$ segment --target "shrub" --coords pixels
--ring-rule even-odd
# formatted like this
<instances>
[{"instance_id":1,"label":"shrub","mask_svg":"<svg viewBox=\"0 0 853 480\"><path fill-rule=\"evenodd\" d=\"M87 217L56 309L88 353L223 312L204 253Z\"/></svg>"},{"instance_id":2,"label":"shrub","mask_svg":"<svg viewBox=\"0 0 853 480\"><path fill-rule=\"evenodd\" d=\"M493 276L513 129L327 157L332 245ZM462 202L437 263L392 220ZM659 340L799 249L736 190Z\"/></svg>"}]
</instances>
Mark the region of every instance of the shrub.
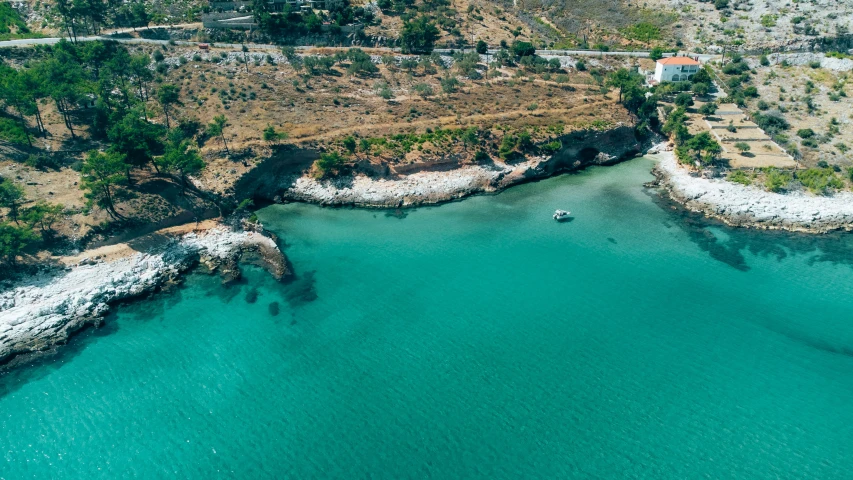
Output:
<instances>
[{"instance_id":1,"label":"shrub","mask_svg":"<svg viewBox=\"0 0 853 480\"><path fill-rule=\"evenodd\" d=\"M798 181L812 193L821 194L825 193L828 189L838 189L843 188L843 182L834 172L832 168L811 168L809 169L797 172L796 177Z\"/></svg>"},{"instance_id":2,"label":"shrub","mask_svg":"<svg viewBox=\"0 0 853 480\"><path fill-rule=\"evenodd\" d=\"M23 145L27 145L27 133L19 123L9 118L0 118L0 138L14 144Z\"/></svg>"},{"instance_id":3,"label":"shrub","mask_svg":"<svg viewBox=\"0 0 853 480\"><path fill-rule=\"evenodd\" d=\"M722 69L723 73L730 75L739 75L749 70L749 66L741 61L733 61L725 65Z\"/></svg>"},{"instance_id":4,"label":"shrub","mask_svg":"<svg viewBox=\"0 0 853 480\"><path fill-rule=\"evenodd\" d=\"M551 70L555 72L560 70L562 67L560 60L556 58L551 58L553 59L548 60L548 66Z\"/></svg>"},{"instance_id":5,"label":"shrub","mask_svg":"<svg viewBox=\"0 0 853 480\"><path fill-rule=\"evenodd\" d=\"M772 167L765 170L765 178L764 185L767 190L773 192L779 192L786 188L790 183L794 177L789 173Z\"/></svg>"},{"instance_id":6,"label":"shrub","mask_svg":"<svg viewBox=\"0 0 853 480\"><path fill-rule=\"evenodd\" d=\"M546 144L541 147L544 152L548 154L553 154L560 150L562 146L561 142L555 140Z\"/></svg>"},{"instance_id":7,"label":"shrub","mask_svg":"<svg viewBox=\"0 0 853 480\"><path fill-rule=\"evenodd\" d=\"M44 171L50 168L58 169L59 165L50 155L38 154L36 155L29 155L24 163L29 167Z\"/></svg>"},{"instance_id":8,"label":"shrub","mask_svg":"<svg viewBox=\"0 0 853 480\"><path fill-rule=\"evenodd\" d=\"M718 108L718 105L714 102L709 102L702 105L699 109L699 113L705 116L709 116L714 114Z\"/></svg>"},{"instance_id":9,"label":"shrub","mask_svg":"<svg viewBox=\"0 0 853 480\"><path fill-rule=\"evenodd\" d=\"M781 131L789 129L790 125L778 110L772 110L764 114L755 113L754 117L758 125L769 134L772 135Z\"/></svg>"},{"instance_id":10,"label":"shrub","mask_svg":"<svg viewBox=\"0 0 853 480\"><path fill-rule=\"evenodd\" d=\"M741 86L742 80L740 76L739 76L733 76L726 81L726 85L731 89L736 89Z\"/></svg>"},{"instance_id":11,"label":"shrub","mask_svg":"<svg viewBox=\"0 0 853 480\"><path fill-rule=\"evenodd\" d=\"M491 159L488 154L484 151L482 150L478 150L475 155L474 157L474 161L478 163L485 163L490 161Z\"/></svg>"},{"instance_id":12,"label":"shrub","mask_svg":"<svg viewBox=\"0 0 853 480\"><path fill-rule=\"evenodd\" d=\"M814 148L818 148L818 144L816 140L817 139L812 138L802 139L802 145L807 147Z\"/></svg>"},{"instance_id":13,"label":"shrub","mask_svg":"<svg viewBox=\"0 0 853 480\"><path fill-rule=\"evenodd\" d=\"M805 139L814 137L815 133L812 129L808 128L804 128L806 129L801 129L797 131L797 135L802 138Z\"/></svg>"},{"instance_id":14,"label":"shrub","mask_svg":"<svg viewBox=\"0 0 853 480\"><path fill-rule=\"evenodd\" d=\"M691 94L683 92L676 96L675 101L674 100L675 105L681 107L685 107L692 106L694 102Z\"/></svg>"},{"instance_id":15,"label":"shrub","mask_svg":"<svg viewBox=\"0 0 853 480\"><path fill-rule=\"evenodd\" d=\"M8 223L0 223L0 260L4 261L7 265L12 265L16 263L16 258L25 251L26 247L38 239L38 235L28 227L18 227ZM4 269L4 273L8 270Z\"/></svg>"},{"instance_id":16,"label":"shrub","mask_svg":"<svg viewBox=\"0 0 853 480\"><path fill-rule=\"evenodd\" d=\"M727 180L732 182L737 183L744 185L750 185L753 181L741 170L736 170L731 172L727 176Z\"/></svg>"},{"instance_id":17,"label":"shrub","mask_svg":"<svg viewBox=\"0 0 853 480\"><path fill-rule=\"evenodd\" d=\"M749 144L745 142L738 142L733 146L737 149L742 153L751 150L751 148Z\"/></svg>"},{"instance_id":18,"label":"shrub","mask_svg":"<svg viewBox=\"0 0 853 480\"><path fill-rule=\"evenodd\" d=\"M384 54L386 55L382 55L381 60L382 64L391 69L398 66L397 58L393 55L389 54Z\"/></svg>"},{"instance_id":19,"label":"shrub","mask_svg":"<svg viewBox=\"0 0 853 480\"><path fill-rule=\"evenodd\" d=\"M517 146L521 151L530 149L533 145L531 134L526 131L523 131L519 133Z\"/></svg>"},{"instance_id":20,"label":"shrub","mask_svg":"<svg viewBox=\"0 0 853 480\"><path fill-rule=\"evenodd\" d=\"M585 63L581 60L580 60L576 62L575 68L579 71L585 71L586 69Z\"/></svg>"},{"instance_id":21,"label":"shrub","mask_svg":"<svg viewBox=\"0 0 853 480\"><path fill-rule=\"evenodd\" d=\"M450 76L440 79L440 84L443 92L447 94L456 92L458 88L459 82L455 77L448 77Z\"/></svg>"},{"instance_id":22,"label":"shrub","mask_svg":"<svg viewBox=\"0 0 853 480\"><path fill-rule=\"evenodd\" d=\"M528 42L520 41L514 41L511 48L512 53L518 58L535 55L535 48L532 43Z\"/></svg>"},{"instance_id":23,"label":"shrub","mask_svg":"<svg viewBox=\"0 0 853 480\"><path fill-rule=\"evenodd\" d=\"M518 142L517 138L510 134L503 135L499 149L499 155L502 159L506 160L512 157L515 153L515 148Z\"/></svg>"},{"instance_id":24,"label":"shrub","mask_svg":"<svg viewBox=\"0 0 853 480\"><path fill-rule=\"evenodd\" d=\"M692 87L693 93L699 96L706 96L710 92L710 88L709 84L703 83L695 83Z\"/></svg>"},{"instance_id":25,"label":"shrub","mask_svg":"<svg viewBox=\"0 0 853 480\"><path fill-rule=\"evenodd\" d=\"M393 94L387 83L383 81L375 83L374 87L378 96L386 100L390 100L393 96Z\"/></svg>"},{"instance_id":26,"label":"shrub","mask_svg":"<svg viewBox=\"0 0 853 480\"><path fill-rule=\"evenodd\" d=\"M432 87L428 84L424 83L420 83L413 86L413 90L419 95L425 98L433 95L433 91Z\"/></svg>"},{"instance_id":27,"label":"shrub","mask_svg":"<svg viewBox=\"0 0 853 480\"><path fill-rule=\"evenodd\" d=\"M366 60L353 60L347 70L350 75L367 75L378 72L378 69L369 58Z\"/></svg>"},{"instance_id":28,"label":"shrub","mask_svg":"<svg viewBox=\"0 0 853 480\"><path fill-rule=\"evenodd\" d=\"M320 159L316 160L314 164L321 177L326 176L331 173L337 173L346 162L346 161L341 155L336 152L322 154Z\"/></svg>"}]
</instances>

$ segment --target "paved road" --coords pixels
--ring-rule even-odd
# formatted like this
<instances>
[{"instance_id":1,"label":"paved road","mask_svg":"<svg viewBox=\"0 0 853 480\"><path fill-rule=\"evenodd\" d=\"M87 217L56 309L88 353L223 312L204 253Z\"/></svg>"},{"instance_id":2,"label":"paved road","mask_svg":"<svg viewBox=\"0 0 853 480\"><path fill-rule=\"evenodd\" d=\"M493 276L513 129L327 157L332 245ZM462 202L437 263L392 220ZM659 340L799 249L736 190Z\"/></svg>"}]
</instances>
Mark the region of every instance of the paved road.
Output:
<instances>
[{"instance_id":1,"label":"paved road","mask_svg":"<svg viewBox=\"0 0 853 480\"><path fill-rule=\"evenodd\" d=\"M593 56L598 57L607 56L648 58L650 53L646 51L613 51L603 52L595 50L536 50L537 55L550 56ZM124 38L107 35L78 37L78 41L110 40L130 44L169 44L171 41L141 38ZM0 41L0 48L20 46L47 45L58 43L61 38L41 38L39 39L25 39L4 41ZM268 44L246 44L250 49L271 50L280 50L281 46ZM211 46L222 48L242 48L242 44L221 43L217 42ZM435 49L434 51L440 54L448 54L453 51L468 51L472 49ZM177 40L171 42L178 45L193 46L199 43ZM400 48L377 47L373 50L383 50L396 53L400 52ZM715 56L709 55L698 55L703 64ZM186 24L176 25L172 27L185 27L189 28L196 27L201 24ZM313 46L301 46L295 48L302 50L314 48ZM491 49L487 52L492 55L497 53L499 49ZM128 32L130 29L123 29L114 33ZM327 48L339 48L345 49L349 47L323 47ZM665 58L674 54L666 53Z\"/></svg>"},{"instance_id":2,"label":"paved road","mask_svg":"<svg viewBox=\"0 0 853 480\"><path fill-rule=\"evenodd\" d=\"M163 40L140 38L124 38L105 35L103 36L91 36L77 37L78 42L94 41L98 40L113 41L130 44L155 44L159 45L170 44L169 40ZM66 37L56 38L24 39L4 41L0 41L0 48L22 46L22 47L38 45L50 45L58 43L62 39L70 40ZM259 44L249 44L250 48L265 49L272 49L277 50L281 48L280 46ZM215 47L236 48L241 48L242 44L236 44L216 43ZM170 42L179 45L191 46L198 45L198 42L193 42L177 40Z\"/></svg>"},{"instance_id":3,"label":"paved road","mask_svg":"<svg viewBox=\"0 0 853 480\"><path fill-rule=\"evenodd\" d=\"M194 42L179 40L174 41L142 38L125 38L108 35L100 35L98 36L78 36L76 40L80 42L93 41L100 40L131 44L153 44L157 45L172 44L188 46L195 46L200 42ZM15 47L24 47L38 45L52 45L57 43L63 39L71 41L66 37L52 37L50 38L22 39L14 40L0 41L0 48ZM247 44L248 48L257 49L280 50L282 46L267 44ZM243 44L223 43L217 42L210 45L221 48L234 48L241 49ZM295 47L298 49L310 49L315 47L309 46Z\"/></svg>"}]
</instances>

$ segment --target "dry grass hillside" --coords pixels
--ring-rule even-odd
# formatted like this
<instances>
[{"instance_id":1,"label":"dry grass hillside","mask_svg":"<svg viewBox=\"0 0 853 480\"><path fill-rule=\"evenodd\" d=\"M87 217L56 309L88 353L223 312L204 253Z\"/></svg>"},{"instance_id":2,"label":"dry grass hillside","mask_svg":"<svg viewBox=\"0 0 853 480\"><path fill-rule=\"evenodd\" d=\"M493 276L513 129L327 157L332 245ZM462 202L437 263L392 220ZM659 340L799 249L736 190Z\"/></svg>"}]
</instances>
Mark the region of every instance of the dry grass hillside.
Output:
<instances>
[{"instance_id":1,"label":"dry grass hillside","mask_svg":"<svg viewBox=\"0 0 853 480\"><path fill-rule=\"evenodd\" d=\"M488 70L482 63L475 68L477 80L470 79L447 57L428 61L414 57L374 57L375 72L350 73L351 61L341 59L325 73L297 72L282 55L261 50L247 53L248 71L242 52L216 48L206 52L179 46L155 47L131 47L133 53L163 54L147 106L150 121L165 124L165 117L154 92L166 84L179 86L179 101L171 108L172 127L179 123L192 129L207 167L194 183L201 190L184 192L176 178L157 174L150 166L133 170L133 183L116 207L135 230L172 225L219 214L215 205L199 192L210 191L231 196L236 181L270 156L288 165L290 174L312 174L312 161L323 152L338 152L349 167L376 172L391 171L401 174L437 167L449 156L462 163L483 161L478 155L512 159L516 156L547 154L548 142L573 130L604 129L634 123L630 115L601 84L606 70L625 65L623 60L598 59L587 72L565 66L556 71L533 72L517 66ZM0 175L22 185L29 205L44 200L67 207L55 230L62 236L91 243L122 232L101 208L86 208L77 168L85 152L109 146L91 137L88 124L93 111L82 107L75 112L78 138L72 140L62 118L50 101L42 105L47 136L34 138L34 149L5 145ZM58 166L39 169L24 161L32 154L52 152ZM205 126L220 114L228 119L222 137L207 136ZM283 142L264 141L263 130L269 127L288 136ZM306 159L274 144L280 143L298 146L300 151L318 152ZM304 57L330 56L343 50L321 49L305 52ZM529 147L506 146L505 136ZM346 145L349 138L359 143L351 152ZM25 62L27 57L18 55L15 62Z\"/></svg>"}]
</instances>

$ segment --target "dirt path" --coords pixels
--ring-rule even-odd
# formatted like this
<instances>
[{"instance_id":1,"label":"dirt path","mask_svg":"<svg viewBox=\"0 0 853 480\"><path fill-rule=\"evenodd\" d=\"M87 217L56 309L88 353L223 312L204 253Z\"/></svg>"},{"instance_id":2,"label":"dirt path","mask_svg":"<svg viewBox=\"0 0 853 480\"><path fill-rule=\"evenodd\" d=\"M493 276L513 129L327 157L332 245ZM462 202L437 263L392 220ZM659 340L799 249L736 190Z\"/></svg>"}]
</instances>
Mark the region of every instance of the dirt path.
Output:
<instances>
[{"instance_id":1,"label":"dirt path","mask_svg":"<svg viewBox=\"0 0 853 480\"><path fill-rule=\"evenodd\" d=\"M205 220L200 222L193 222L166 228L148 234L142 235L126 242L96 248L84 251L77 255L57 257L58 261L67 266L79 264L84 259L97 259L109 262L134 255L145 245L162 242L165 237L176 237L192 232L206 231L221 224L215 220Z\"/></svg>"}]
</instances>

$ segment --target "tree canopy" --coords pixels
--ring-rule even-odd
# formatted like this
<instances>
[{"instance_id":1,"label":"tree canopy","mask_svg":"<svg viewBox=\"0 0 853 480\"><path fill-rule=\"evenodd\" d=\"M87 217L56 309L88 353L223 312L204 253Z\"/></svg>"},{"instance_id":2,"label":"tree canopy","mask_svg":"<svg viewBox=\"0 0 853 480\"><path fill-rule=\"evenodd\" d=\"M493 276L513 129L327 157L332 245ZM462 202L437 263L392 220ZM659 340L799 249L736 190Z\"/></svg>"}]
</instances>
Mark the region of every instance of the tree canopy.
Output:
<instances>
[{"instance_id":1,"label":"tree canopy","mask_svg":"<svg viewBox=\"0 0 853 480\"><path fill-rule=\"evenodd\" d=\"M13 221L18 222L19 210L24 198L24 194L22 189L12 181L7 179L0 179L0 207L8 209L8 217Z\"/></svg>"},{"instance_id":2,"label":"tree canopy","mask_svg":"<svg viewBox=\"0 0 853 480\"><path fill-rule=\"evenodd\" d=\"M107 152L91 151L86 157L81 167L82 181L80 187L86 191L85 195L88 205L96 205L106 210L110 216L116 219L123 218L115 209L116 197L116 189L125 181L124 172L126 167L124 155L114 151Z\"/></svg>"},{"instance_id":3,"label":"tree canopy","mask_svg":"<svg viewBox=\"0 0 853 480\"><path fill-rule=\"evenodd\" d=\"M606 81L606 85L613 87L618 88L619 92L618 102L622 102L624 91L634 86L639 86L642 82L642 77L638 74L630 72L625 68L621 68L616 71L609 74Z\"/></svg>"},{"instance_id":4,"label":"tree canopy","mask_svg":"<svg viewBox=\"0 0 853 480\"><path fill-rule=\"evenodd\" d=\"M439 31L428 17L422 15L414 19L404 23L400 36L401 49L403 53L414 54L428 54L432 52L436 40L438 39Z\"/></svg>"},{"instance_id":5,"label":"tree canopy","mask_svg":"<svg viewBox=\"0 0 853 480\"><path fill-rule=\"evenodd\" d=\"M18 256L22 254L27 247L39 238L30 228L25 228L17 227L7 223L0 223L0 256L6 264L14 265Z\"/></svg>"},{"instance_id":6,"label":"tree canopy","mask_svg":"<svg viewBox=\"0 0 853 480\"><path fill-rule=\"evenodd\" d=\"M196 175L204 169L206 165L198 150L191 140L187 139L176 139L169 142L164 154L158 161L164 171L169 172L176 172L180 179L182 185L182 189L185 190L187 185L187 177Z\"/></svg>"},{"instance_id":7,"label":"tree canopy","mask_svg":"<svg viewBox=\"0 0 853 480\"><path fill-rule=\"evenodd\" d=\"M212 122L207 125L207 132L209 136L215 137L219 136L223 143L224 149L225 147L226 154L230 154L224 132L224 129L227 125L227 118L223 115L218 115L214 117Z\"/></svg>"},{"instance_id":8,"label":"tree canopy","mask_svg":"<svg viewBox=\"0 0 853 480\"><path fill-rule=\"evenodd\" d=\"M169 109L173 105L179 102L180 87L172 84L165 84L158 89L157 98L163 109L166 120L166 124L167 128L171 128L170 123Z\"/></svg>"}]
</instances>

